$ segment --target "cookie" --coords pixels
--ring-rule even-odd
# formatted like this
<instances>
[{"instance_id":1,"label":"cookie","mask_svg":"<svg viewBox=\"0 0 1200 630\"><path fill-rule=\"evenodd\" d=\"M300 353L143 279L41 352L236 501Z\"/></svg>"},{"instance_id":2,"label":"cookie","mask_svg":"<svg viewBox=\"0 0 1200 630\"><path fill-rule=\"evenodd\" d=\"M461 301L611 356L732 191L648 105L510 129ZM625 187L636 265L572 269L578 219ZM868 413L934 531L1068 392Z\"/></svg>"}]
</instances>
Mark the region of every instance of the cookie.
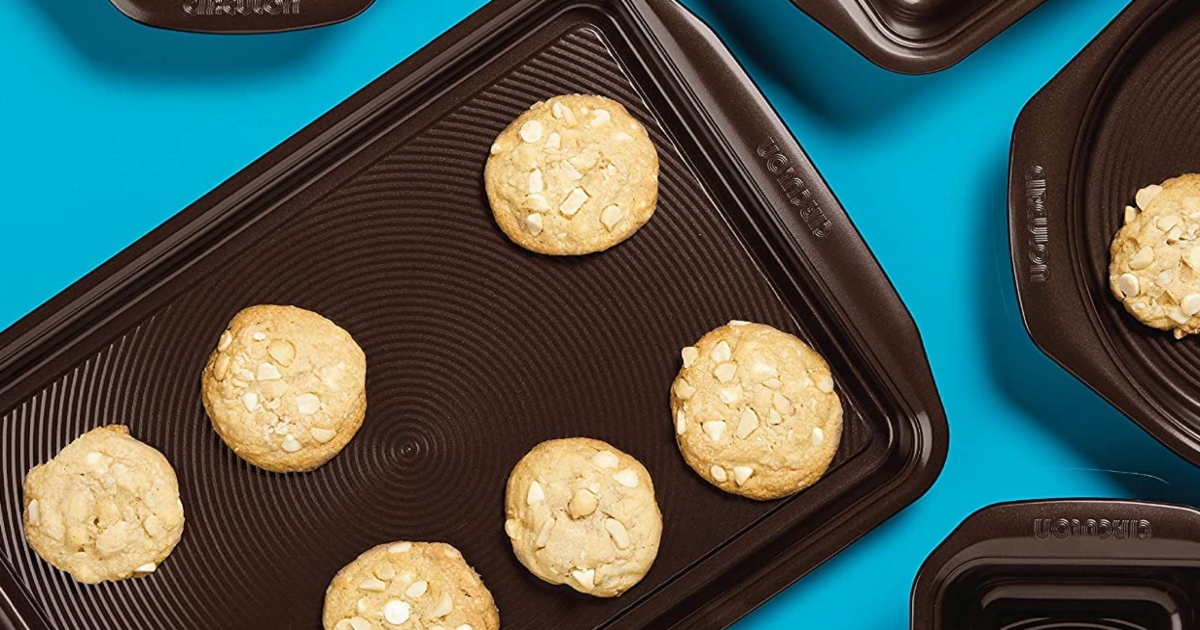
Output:
<instances>
[{"instance_id":1,"label":"cookie","mask_svg":"<svg viewBox=\"0 0 1200 630\"><path fill-rule=\"evenodd\" d=\"M89 431L64 448L54 458L31 469L24 479L24 533L29 544L42 559L71 575L77 581L91 584L152 574L179 542L184 528L184 514L175 471L162 453L130 436L127 427L112 424Z\"/></svg>"},{"instance_id":2,"label":"cookie","mask_svg":"<svg viewBox=\"0 0 1200 630\"><path fill-rule=\"evenodd\" d=\"M201 377L203 403L215 430L234 452L251 464L272 472L301 472L317 468L338 454L351 440L362 424L366 409L366 361L364 353L347 332L321 315L293 306L259 305L240 311L222 333Z\"/></svg>"},{"instance_id":3,"label":"cookie","mask_svg":"<svg viewBox=\"0 0 1200 630\"><path fill-rule=\"evenodd\" d=\"M818 353L796 337L766 325L735 321L709 332L693 346L682 349L683 366L671 388L671 410L678 446L689 466L710 483L727 492L761 501L785 497L812 485L824 475L838 449L842 431L842 408L828 364Z\"/></svg>"},{"instance_id":4,"label":"cookie","mask_svg":"<svg viewBox=\"0 0 1200 630\"><path fill-rule=\"evenodd\" d=\"M499 614L492 596L479 577L453 546L444 543L396 542L371 548L338 572L327 589L324 603L323 630L383 630L400 627L412 630L499 630Z\"/></svg>"},{"instance_id":5,"label":"cookie","mask_svg":"<svg viewBox=\"0 0 1200 630\"><path fill-rule=\"evenodd\" d=\"M643 579L657 556L662 532L662 520L649 474L637 460L602 441L581 438L547 441L532 449L514 468L507 482L505 529L518 559L532 574L553 585L566 584L580 592L599 597L617 597Z\"/></svg>"},{"instance_id":6,"label":"cookie","mask_svg":"<svg viewBox=\"0 0 1200 630\"><path fill-rule=\"evenodd\" d=\"M1136 196L1137 207L1130 206L1125 209L1125 223L1115 236L1111 248L1110 289L1128 312L1145 325L1173 333L1177 339L1200 332L1200 257L1200 175L1191 174L1140 190Z\"/></svg>"},{"instance_id":7,"label":"cookie","mask_svg":"<svg viewBox=\"0 0 1200 630\"><path fill-rule=\"evenodd\" d=\"M651 218L657 205L659 163L655 147L643 126L620 104L604 97L587 95L562 95L534 105L496 138L485 171L485 187L498 226L515 243L534 252L553 255L580 255L604 251L629 238Z\"/></svg>"}]
</instances>

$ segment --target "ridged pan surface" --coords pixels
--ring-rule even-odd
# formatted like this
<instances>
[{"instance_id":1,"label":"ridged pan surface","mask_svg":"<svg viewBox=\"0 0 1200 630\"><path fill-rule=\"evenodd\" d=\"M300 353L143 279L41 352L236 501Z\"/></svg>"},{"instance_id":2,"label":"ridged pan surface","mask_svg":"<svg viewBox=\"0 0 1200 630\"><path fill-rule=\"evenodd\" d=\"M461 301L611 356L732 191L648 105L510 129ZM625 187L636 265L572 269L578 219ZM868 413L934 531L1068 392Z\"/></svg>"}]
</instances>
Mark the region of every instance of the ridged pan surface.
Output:
<instances>
[{"instance_id":1,"label":"ridged pan surface","mask_svg":"<svg viewBox=\"0 0 1200 630\"><path fill-rule=\"evenodd\" d=\"M958 63L1044 2L1046 0L791 0L799 7L872 62L889 70L911 74L929 73L943 70Z\"/></svg>"},{"instance_id":2,"label":"ridged pan surface","mask_svg":"<svg viewBox=\"0 0 1200 630\"><path fill-rule=\"evenodd\" d=\"M815 174L810 185L829 212L820 243L863 248L830 255L840 269L874 269L855 276L867 306L895 302L893 313L869 319L888 339L875 343L843 318L857 306L833 306L825 278L788 263L767 235L771 228L742 207L752 196L714 183L748 177L732 167L719 176L686 138L705 133L687 126L667 74L637 52L640 19L682 20L670 28L696 28L674 4L645 5L634 20L626 3L509 1L493 4L252 166L0 338L0 427L0 588L13 605L0 607L35 630L227 630L319 628L325 587L339 568L373 545L395 540L442 540L456 545L494 593L506 630L718 627L727 625L917 497L935 478L945 457L945 422L911 320ZM789 500L757 503L717 491L688 469L675 446L668 394L682 348L730 319L758 320L802 336L830 360L846 411L844 439L831 472L814 487ZM624 103L649 131L662 161L659 208L653 220L627 242L598 256L559 258L531 254L510 243L494 224L481 178L494 137L529 106L556 93L600 93ZM322 313L348 330L367 353L368 412L362 430L338 457L311 474L271 475L240 461L213 432L200 402L199 375L224 326L240 308L259 303L295 304ZM666 526L658 559L644 581L620 599L591 598L540 582L517 563L504 530L503 494L508 473L521 456L542 440L573 436L602 438L640 459L653 477ZM164 453L177 469L187 520L182 543L150 578L85 587L39 560L21 533L21 485L24 473L94 426L117 422ZM694 39L686 54L710 68L725 60L707 39ZM754 127L749 152L773 134L772 150L793 151L775 127ZM741 121L771 114L764 101L757 109L735 108ZM879 365L904 361L890 382ZM793 167L807 179L808 172L797 147Z\"/></svg>"},{"instance_id":3,"label":"ridged pan surface","mask_svg":"<svg viewBox=\"0 0 1200 630\"><path fill-rule=\"evenodd\" d=\"M1200 342L1196 338L1174 339L1171 335L1139 324L1112 295L1109 282L1110 246L1138 189L1184 174L1200 172L1200 56L1200 4L1172 0L1139 0L1133 4L1027 107L1015 129L1010 190L1010 225L1017 286L1026 323L1033 337L1044 350L1182 456L1200 465Z\"/></svg>"}]
</instances>

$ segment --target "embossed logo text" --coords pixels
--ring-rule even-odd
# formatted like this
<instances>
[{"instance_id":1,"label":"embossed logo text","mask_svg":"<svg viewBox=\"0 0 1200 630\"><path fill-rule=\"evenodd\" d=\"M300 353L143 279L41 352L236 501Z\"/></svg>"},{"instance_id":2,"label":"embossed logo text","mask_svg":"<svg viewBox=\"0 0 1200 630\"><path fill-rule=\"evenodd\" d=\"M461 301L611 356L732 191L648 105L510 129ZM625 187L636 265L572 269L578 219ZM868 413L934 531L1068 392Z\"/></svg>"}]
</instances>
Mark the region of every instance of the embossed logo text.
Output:
<instances>
[{"instance_id":1,"label":"embossed logo text","mask_svg":"<svg viewBox=\"0 0 1200 630\"><path fill-rule=\"evenodd\" d=\"M1059 539L1065 539L1073 537L1093 537L1102 540L1111 538L1117 540L1146 540L1153 537L1151 522L1144 519L1070 519L1060 518L1058 519L1034 519L1033 527L1034 535L1039 538L1048 538L1052 536Z\"/></svg>"},{"instance_id":2,"label":"embossed logo text","mask_svg":"<svg viewBox=\"0 0 1200 630\"><path fill-rule=\"evenodd\" d=\"M780 189L787 197L792 205L798 209L799 215L813 235L818 238L826 238L832 233L832 225L804 180L797 175L790 159L783 153L775 140L769 136L757 149L757 155L762 158L767 169L775 179Z\"/></svg>"},{"instance_id":3,"label":"embossed logo text","mask_svg":"<svg viewBox=\"0 0 1200 630\"><path fill-rule=\"evenodd\" d=\"M1025 173L1025 185L1027 217L1029 277L1032 282L1046 282L1050 276L1048 243L1049 239L1048 216L1045 204L1047 188L1044 167L1035 165Z\"/></svg>"},{"instance_id":4,"label":"embossed logo text","mask_svg":"<svg viewBox=\"0 0 1200 630\"><path fill-rule=\"evenodd\" d=\"M185 14L193 16L254 16L294 15L300 13L300 0L183 0L182 9Z\"/></svg>"}]
</instances>

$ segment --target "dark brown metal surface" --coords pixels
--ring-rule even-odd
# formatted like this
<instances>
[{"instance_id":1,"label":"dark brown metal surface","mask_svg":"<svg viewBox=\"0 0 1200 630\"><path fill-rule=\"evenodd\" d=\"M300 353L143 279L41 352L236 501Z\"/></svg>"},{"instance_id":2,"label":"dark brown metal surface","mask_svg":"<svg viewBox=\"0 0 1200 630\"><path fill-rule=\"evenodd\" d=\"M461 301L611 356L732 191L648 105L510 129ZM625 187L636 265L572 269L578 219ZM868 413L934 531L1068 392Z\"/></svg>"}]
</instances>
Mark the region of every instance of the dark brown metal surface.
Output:
<instances>
[{"instance_id":1,"label":"dark brown metal surface","mask_svg":"<svg viewBox=\"0 0 1200 630\"><path fill-rule=\"evenodd\" d=\"M1043 3L1046 0L791 0L799 7L872 62L889 70L911 74L920 74L940 71L956 64Z\"/></svg>"},{"instance_id":2,"label":"dark brown metal surface","mask_svg":"<svg viewBox=\"0 0 1200 630\"><path fill-rule=\"evenodd\" d=\"M912 600L912 630L1191 630L1200 627L1200 512L1188 507L1129 501L1066 500L1001 504L983 509L967 519L926 560L915 581Z\"/></svg>"},{"instance_id":3,"label":"dark brown metal surface","mask_svg":"<svg viewBox=\"0 0 1200 630\"><path fill-rule=\"evenodd\" d=\"M921 495L939 474L948 446L945 420L914 323L837 201L773 111L710 31L674 2L507 0L490 5L196 203L0 336L0 596L0 608L19 629L317 629L325 587L336 570L371 545L397 539L443 540L458 546L493 591L507 630L725 627ZM676 449L667 399L680 348L733 317L766 322L804 337L830 360L846 410L846 435L833 469L820 483L792 499L762 504L718 492L689 471ZM565 91L598 93L620 100L648 127L662 160L660 208L652 221L629 241L601 255L567 259L533 255L509 243L492 221L482 186L482 170L494 136L533 102ZM297 304L328 316L351 332L368 355L368 412L362 431L340 456L311 474L273 476L239 461L211 430L200 403L197 375L224 325L239 308L264 302ZM599 600L541 583L518 564L503 531L503 490L507 473L523 453L542 440L567 436L602 438L641 459L654 478L665 521L662 551L646 580L618 600ZM20 484L25 471L95 425L128 422L134 435L163 451L178 470L188 521L181 545L151 578L85 587L49 567L27 548L20 530Z\"/></svg>"},{"instance_id":4,"label":"dark brown metal surface","mask_svg":"<svg viewBox=\"0 0 1200 630\"><path fill-rule=\"evenodd\" d=\"M1015 128L1010 175L1010 242L1022 313L1031 336L1044 351L1181 456L1200 466L1200 346L1194 337L1177 342L1169 334L1143 326L1125 312L1109 291L1110 244L1123 220L1123 210L1140 188L1189 172L1200 172L1200 17L1200 4L1186 0L1137 0L1026 107Z\"/></svg>"}]
</instances>

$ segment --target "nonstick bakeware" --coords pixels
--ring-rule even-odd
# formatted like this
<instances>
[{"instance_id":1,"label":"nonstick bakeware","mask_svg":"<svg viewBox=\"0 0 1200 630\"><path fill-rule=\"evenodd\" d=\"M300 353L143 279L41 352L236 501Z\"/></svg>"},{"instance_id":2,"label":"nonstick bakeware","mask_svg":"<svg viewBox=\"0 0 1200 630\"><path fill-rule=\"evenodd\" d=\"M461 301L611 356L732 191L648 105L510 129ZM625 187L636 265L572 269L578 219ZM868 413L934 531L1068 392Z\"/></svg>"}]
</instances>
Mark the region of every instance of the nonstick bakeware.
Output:
<instances>
[{"instance_id":1,"label":"nonstick bakeware","mask_svg":"<svg viewBox=\"0 0 1200 630\"><path fill-rule=\"evenodd\" d=\"M673 1L495 1L5 332L0 339L1 605L16 628L109 629L318 628L325 587L336 570L372 545L399 539L448 541L461 549L495 595L506 630L725 627L921 495L942 468L948 441L945 419L915 325L864 243L801 148L711 31ZM830 360L846 410L844 440L833 468L821 482L790 500L760 504L716 491L687 468L675 445L668 395L683 346L732 318L762 321L803 336ZM493 137L535 101L564 92L598 93L622 101L648 128L662 159L660 208L653 220L626 243L600 255L568 259L533 255L511 244L496 227L486 202L481 176ZM324 314L351 332L368 355L368 412L362 431L341 455L311 474L272 475L241 462L214 434L200 404L199 374L226 321L242 307L257 303L293 303ZM665 522L661 552L647 579L618 600L600 600L542 583L518 565L503 530L505 478L519 458L541 440L572 436L601 438L639 458L653 475ZM178 470L188 521L181 545L150 579L83 587L37 559L20 532L21 477L88 428L115 421L128 423L135 436L162 450Z\"/></svg>"},{"instance_id":2,"label":"nonstick bakeware","mask_svg":"<svg viewBox=\"0 0 1200 630\"><path fill-rule=\"evenodd\" d=\"M1178 454L1200 466L1200 346L1196 337L1180 340L1136 322L1109 293L1110 242L1123 222L1123 211L1140 188L1189 172L1200 171L1200 6L1185 0L1137 0L1026 106L1015 127L1010 168L1009 209L1010 244L1021 311L1032 339L1045 352Z\"/></svg>"},{"instance_id":3,"label":"nonstick bakeware","mask_svg":"<svg viewBox=\"0 0 1200 630\"><path fill-rule=\"evenodd\" d=\"M872 62L886 69L901 73L918 74L938 72L958 63L1044 2L1046 0L791 0L800 8Z\"/></svg>"},{"instance_id":4,"label":"nonstick bakeware","mask_svg":"<svg viewBox=\"0 0 1200 630\"><path fill-rule=\"evenodd\" d=\"M969 517L926 561L916 579L912 596L912 630L1194 630L1200 626L1200 512L1188 507L1128 501L1067 500L1014 503L991 506Z\"/></svg>"},{"instance_id":5,"label":"nonstick bakeware","mask_svg":"<svg viewBox=\"0 0 1200 630\"><path fill-rule=\"evenodd\" d=\"M365 11L375 0L110 0L115 7L128 17L145 25L174 30L214 33L240 33L244 34L289 31L328 25L347 20Z\"/></svg>"}]
</instances>

